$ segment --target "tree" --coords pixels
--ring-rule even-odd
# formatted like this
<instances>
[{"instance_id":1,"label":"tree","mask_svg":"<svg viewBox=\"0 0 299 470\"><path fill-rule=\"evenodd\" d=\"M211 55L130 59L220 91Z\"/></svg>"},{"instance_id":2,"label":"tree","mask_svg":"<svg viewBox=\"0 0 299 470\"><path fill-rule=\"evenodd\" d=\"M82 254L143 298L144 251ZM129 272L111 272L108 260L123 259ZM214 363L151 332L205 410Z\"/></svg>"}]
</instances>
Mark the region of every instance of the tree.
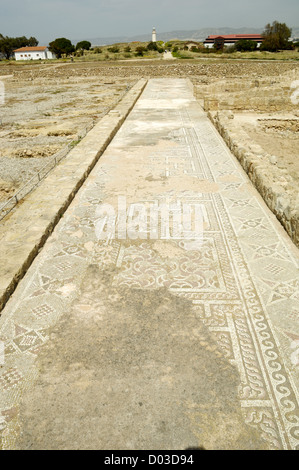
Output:
<instances>
[{"instance_id":1,"label":"tree","mask_svg":"<svg viewBox=\"0 0 299 470\"><path fill-rule=\"evenodd\" d=\"M4 37L2 36L0 39L0 52L4 55L7 60L11 57L15 48L14 46L13 39L14 38Z\"/></svg>"},{"instance_id":2,"label":"tree","mask_svg":"<svg viewBox=\"0 0 299 470\"><path fill-rule=\"evenodd\" d=\"M158 46L154 41L153 43L152 41L148 43L147 48L148 51L156 51L158 50Z\"/></svg>"},{"instance_id":3,"label":"tree","mask_svg":"<svg viewBox=\"0 0 299 470\"><path fill-rule=\"evenodd\" d=\"M28 38L24 36L22 37L4 37L1 33L0 36L0 52L4 55L6 59L10 59L10 58L13 54L14 50L22 47L33 46L37 46L38 42L36 38L32 37Z\"/></svg>"},{"instance_id":4,"label":"tree","mask_svg":"<svg viewBox=\"0 0 299 470\"><path fill-rule=\"evenodd\" d=\"M146 48L142 46L138 46L136 49L135 55L138 56L143 56L143 55L146 50Z\"/></svg>"},{"instance_id":5,"label":"tree","mask_svg":"<svg viewBox=\"0 0 299 470\"><path fill-rule=\"evenodd\" d=\"M265 29L262 35L264 40L259 50L265 50L275 52L279 50L288 49L289 47L289 38L291 37L292 31L285 23L281 23L274 21L271 26L270 24L265 25Z\"/></svg>"},{"instance_id":6,"label":"tree","mask_svg":"<svg viewBox=\"0 0 299 470\"><path fill-rule=\"evenodd\" d=\"M86 50L90 50L91 46L91 43L88 41L81 41L79 42L78 42L76 46L76 50L81 50L79 49Z\"/></svg>"},{"instance_id":7,"label":"tree","mask_svg":"<svg viewBox=\"0 0 299 470\"><path fill-rule=\"evenodd\" d=\"M58 38L53 41L49 43L49 50L52 52L59 58L64 54L68 55L74 52L75 48L72 44L70 40L65 38Z\"/></svg>"},{"instance_id":8,"label":"tree","mask_svg":"<svg viewBox=\"0 0 299 470\"><path fill-rule=\"evenodd\" d=\"M235 50L242 52L249 51L253 51L257 49L257 44L255 41L242 39L242 40L237 41L234 46Z\"/></svg>"},{"instance_id":9,"label":"tree","mask_svg":"<svg viewBox=\"0 0 299 470\"><path fill-rule=\"evenodd\" d=\"M33 47L34 47L38 46L38 42L39 43L37 39L34 37L30 37L28 40L28 44L26 45Z\"/></svg>"}]
</instances>

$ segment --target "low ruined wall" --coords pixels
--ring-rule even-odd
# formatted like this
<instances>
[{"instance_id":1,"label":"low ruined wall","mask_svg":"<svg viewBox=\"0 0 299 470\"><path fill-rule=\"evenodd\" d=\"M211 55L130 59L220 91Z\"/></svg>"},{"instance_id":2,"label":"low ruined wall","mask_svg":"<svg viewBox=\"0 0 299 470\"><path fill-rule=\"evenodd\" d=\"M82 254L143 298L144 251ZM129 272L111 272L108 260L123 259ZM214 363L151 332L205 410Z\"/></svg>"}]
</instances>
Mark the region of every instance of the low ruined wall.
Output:
<instances>
[{"instance_id":1,"label":"low ruined wall","mask_svg":"<svg viewBox=\"0 0 299 470\"><path fill-rule=\"evenodd\" d=\"M42 247L95 165L133 108L146 85L147 80L141 78L122 99L113 110L103 117L81 141L49 174L33 192L27 196L19 207L5 218L0 227L0 312Z\"/></svg>"},{"instance_id":2,"label":"low ruined wall","mask_svg":"<svg viewBox=\"0 0 299 470\"><path fill-rule=\"evenodd\" d=\"M290 88L284 89L280 89L273 90L264 90L260 93L253 89L251 93L230 94L230 97L220 96L214 97L208 96L204 97L204 107L205 111L227 110L238 111L242 111L273 112L277 112L281 111L290 112L297 108L290 99Z\"/></svg>"},{"instance_id":3,"label":"low ruined wall","mask_svg":"<svg viewBox=\"0 0 299 470\"><path fill-rule=\"evenodd\" d=\"M285 84L269 80L248 80L244 79L243 81L232 80L231 82L222 81L206 85L198 85L194 86L194 94L197 100L203 100L205 112L226 110L239 111L275 112L279 111L290 112L295 110L299 107L290 99L293 91L290 86L291 84L291 79L287 80Z\"/></svg>"},{"instance_id":4,"label":"low ruined wall","mask_svg":"<svg viewBox=\"0 0 299 470\"><path fill-rule=\"evenodd\" d=\"M250 179L265 201L268 206L283 226L295 244L299 247L299 198L297 189L292 181L287 176L284 171L275 166L276 164L275 157L264 153L260 147L256 145L256 150L261 153L249 151L248 138L246 133L239 130L237 134L230 129L230 119L234 118L231 112L224 113L208 111L208 116L219 132L232 152L240 162Z\"/></svg>"}]
</instances>

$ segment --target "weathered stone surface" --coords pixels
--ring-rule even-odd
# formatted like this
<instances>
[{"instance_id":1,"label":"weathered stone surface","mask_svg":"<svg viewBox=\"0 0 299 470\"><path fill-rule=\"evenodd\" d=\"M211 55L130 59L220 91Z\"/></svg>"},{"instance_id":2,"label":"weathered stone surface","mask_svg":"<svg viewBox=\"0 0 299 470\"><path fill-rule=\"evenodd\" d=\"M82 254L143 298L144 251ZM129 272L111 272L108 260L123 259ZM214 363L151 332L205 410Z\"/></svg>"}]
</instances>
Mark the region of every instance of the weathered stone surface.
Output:
<instances>
[{"instance_id":1,"label":"weathered stone surface","mask_svg":"<svg viewBox=\"0 0 299 470\"><path fill-rule=\"evenodd\" d=\"M1 222L0 229L0 310L2 309L12 292L51 232L67 208L89 173L131 110L146 84L146 80L141 79L127 94L116 107L113 113L106 115L48 176L33 193L27 196L18 209Z\"/></svg>"},{"instance_id":2,"label":"weathered stone surface","mask_svg":"<svg viewBox=\"0 0 299 470\"><path fill-rule=\"evenodd\" d=\"M0 339L5 342L5 363L0 372L0 413L3 418L2 445L4 449L180 449L202 445L207 449L298 449L298 298L297 267L298 251L266 205L193 96L188 80L151 80L129 116L92 171L5 307L0 322ZM95 230L99 217L97 210L103 202L117 207L118 196L126 197L127 204L147 204L179 201L198 205L204 215L203 241L167 237L149 238L112 237L112 228L105 240L99 240Z\"/></svg>"},{"instance_id":3,"label":"weathered stone surface","mask_svg":"<svg viewBox=\"0 0 299 470\"><path fill-rule=\"evenodd\" d=\"M268 206L276 216L296 245L299 246L299 234L298 230L299 222L297 209L298 205L297 197L298 193L298 186L287 173L286 169L277 168L278 158L274 155L266 154L260 146L256 144L251 144L248 135L240 129L238 133L232 131L229 118L227 112L208 112L209 117L221 135L232 152L238 159L254 185L260 193Z\"/></svg>"}]
</instances>

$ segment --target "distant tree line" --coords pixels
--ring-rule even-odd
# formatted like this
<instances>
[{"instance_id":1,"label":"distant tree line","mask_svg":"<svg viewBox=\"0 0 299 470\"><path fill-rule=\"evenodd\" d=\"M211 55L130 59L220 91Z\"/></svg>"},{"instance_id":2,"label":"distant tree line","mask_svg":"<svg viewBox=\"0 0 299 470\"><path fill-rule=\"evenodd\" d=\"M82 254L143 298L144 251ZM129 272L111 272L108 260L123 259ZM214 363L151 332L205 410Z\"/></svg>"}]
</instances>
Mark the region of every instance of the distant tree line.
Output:
<instances>
[{"instance_id":1,"label":"distant tree line","mask_svg":"<svg viewBox=\"0 0 299 470\"><path fill-rule=\"evenodd\" d=\"M267 24L262 34L263 41L259 49L261 51L278 52L276 51L283 50L294 49L295 45L289 40L293 31L284 23L280 23L275 21L271 24ZM247 40L241 40L236 42L234 46L230 48L232 51L235 50L243 52L248 51L253 51L257 49L257 44L255 41Z\"/></svg>"},{"instance_id":2,"label":"distant tree line","mask_svg":"<svg viewBox=\"0 0 299 470\"><path fill-rule=\"evenodd\" d=\"M155 42L152 42L152 41L148 43L146 47L144 46L138 46L135 51L135 55L138 56L142 56L148 51L155 51L159 53L163 53L164 51L164 50L160 45Z\"/></svg>"},{"instance_id":3,"label":"distant tree line","mask_svg":"<svg viewBox=\"0 0 299 470\"><path fill-rule=\"evenodd\" d=\"M58 38L53 41L49 43L49 50L56 55L57 59L58 58L62 57L62 55L66 55L67 56L74 53L76 51L80 51L83 53L84 50L90 50L92 44L88 41L81 41L77 43L76 48L69 39L62 37L64 38Z\"/></svg>"},{"instance_id":4,"label":"distant tree line","mask_svg":"<svg viewBox=\"0 0 299 470\"><path fill-rule=\"evenodd\" d=\"M20 37L12 37L4 36L0 33L0 52L4 55L6 59L10 59L12 57L13 53L14 50L22 47L31 46L37 46L38 42L36 38L31 36L28 40L28 38L24 36Z\"/></svg>"},{"instance_id":5,"label":"distant tree line","mask_svg":"<svg viewBox=\"0 0 299 470\"><path fill-rule=\"evenodd\" d=\"M13 37L3 36L0 32L0 54L1 52L8 61L13 55L14 50L18 49L22 47L33 47L39 44L38 40L34 37L28 38L24 36L20 37ZM55 54L59 58L64 54L69 55L76 51L90 50L91 44L89 41L81 41L77 43L76 47L72 44L70 40L65 38L58 38L49 43L49 50Z\"/></svg>"},{"instance_id":6,"label":"distant tree line","mask_svg":"<svg viewBox=\"0 0 299 470\"><path fill-rule=\"evenodd\" d=\"M256 41L246 39L242 39L230 46L224 46L224 41L214 45L213 49L197 47L192 46L191 52L212 53L216 51L220 52L233 52L237 51L244 52L249 52L257 50L263 51L276 52L280 50L289 50L294 49L299 46L291 42L290 39L292 31L285 23L280 23L276 20L271 24L267 24L264 29L263 33L260 35L263 37L263 41L259 48ZM184 49L188 49L187 45Z\"/></svg>"},{"instance_id":7,"label":"distant tree line","mask_svg":"<svg viewBox=\"0 0 299 470\"><path fill-rule=\"evenodd\" d=\"M263 40L259 50L275 52L279 50L293 49L297 46L289 41L292 31L285 23L281 23L275 21L271 24L267 24L262 34ZM76 48L69 39L63 37L56 39L49 44L49 50L59 58L64 55L67 56L74 53L83 55L85 50L90 50L92 44L88 41L81 41L77 43ZM34 37L28 38L24 36L20 37L11 37L0 35L0 51L7 60L11 58L15 49L28 46L37 46L39 41ZM239 51L243 52L248 51L253 51L257 49L257 42L248 40L241 40L227 49L228 52ZM147 46L139 45L135 50L135 56L143 56L146 51L156 51L160 53L164 51L160 43L153 42L149 42ZM191 49L192 52L211 52L206 48L193 46ZM109 52L115 53L119 53L119 47L115 45L108 48ZM125 52L131 52L130 46L126 46ZM96 48L95 52L102 52L100 48ZM216 50L219 49L223 50L223 43L221 47L216 47ZM167 43L166 47L171 46L171 43ZM178 49L176 45L176 50L172 50L176 53ZM186 45L185 48L188 49Z\"/></svg>"},{"instance_id":8,"label":"distant tree line","mask_svg":"<svg viewBox=\"0 0 299 470\"><path fill-rule=\"evenodd\" d=\"M146 52L151 51L156 51L160 53L164 52L164 50L160 45L156 43L151 41L146 46L144 45L139 45L136 47L134 52L136 57L142 57ZM121 52L120 48L118 45L114 45L107 48L108 51L112 53L117 53ZM129 53L133 51L129 45L122 50L126 53Z\"/></svg>"}]
</instances>

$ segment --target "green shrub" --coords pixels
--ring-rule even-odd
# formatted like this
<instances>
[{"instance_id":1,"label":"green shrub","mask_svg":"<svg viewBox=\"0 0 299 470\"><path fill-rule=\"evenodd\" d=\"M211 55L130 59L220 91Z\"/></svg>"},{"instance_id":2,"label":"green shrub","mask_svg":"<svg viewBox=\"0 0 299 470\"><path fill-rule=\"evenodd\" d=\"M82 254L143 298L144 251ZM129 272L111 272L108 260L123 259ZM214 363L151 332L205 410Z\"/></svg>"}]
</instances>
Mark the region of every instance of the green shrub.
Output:
<instances>
[{"instance_id":1,"label":"green shrub","mask_svg":"<svg viewBox=\"0 0 299 470\"><path fill-rule=\"evenodd\" d=\"M225 53L232 53L236 52L236 50L235 45L230 45L232 46L226 46L224 50Z\"/></svg>"},{"instance_id":2,"label":"green shrub","mask_svg":"<svg viewBox=\"0 0 299 470\"><path fill-rule=\"evenodd\" d=\"M138 56L143 56L145 51L146 51L146 48L143 46L139 46L136 48L135 55Z\"/></svg>"},{"instance_id":3,"label":"green shrub","mask_svg":"<svg viewBox=\"0 0 299 470\"><path fill-rule=\"evenodd\" d=\"M154 42L150 41L152 42L148 43L147 48L148 51L157 51L158 49L158 45Z\"/></svg>"},{"instance_id":4,"label":"green shrub","mask_svg":"<svg viewBox=\"0 0 299 470\"><path fill-rule=\"evenodd\" d=\"M111 46L113 47L109 47L108 50L109 52L114 53L118 53L119 51L119 47L117 46Z\"/></svg>"},{"instance_id":5,"label":"green shrub","mask_svg":"<svg viewBox=\"0 0 299 470\"><path fill-rule=\"evenodd\" d=\"M201 48L194 46L192 46L190 50L192 51L190 52L199 53L201 52Z\"/></svg>"},{"instance_id":6,"label":"green shrub","mask_svg":"<svg viewBox=\"0 0 299 470\"><path fill-rule=\"evenodd\" d=\"M254 41L243 39L238 41L237 41L234 46L236 51L242 52L253 51L257 49L257 43Z\"/></svg>"},{"instance_id":7,"label":"green shrub","mask_svg":"<svg viewBox=\"0 0 299 470\"><path fill-rule=\"evenodd\" d=\"M285 46L285 50L294 50L295 48L295 47L294 43L290 42L288 42Z\"/></svg>"}]
</instances>

